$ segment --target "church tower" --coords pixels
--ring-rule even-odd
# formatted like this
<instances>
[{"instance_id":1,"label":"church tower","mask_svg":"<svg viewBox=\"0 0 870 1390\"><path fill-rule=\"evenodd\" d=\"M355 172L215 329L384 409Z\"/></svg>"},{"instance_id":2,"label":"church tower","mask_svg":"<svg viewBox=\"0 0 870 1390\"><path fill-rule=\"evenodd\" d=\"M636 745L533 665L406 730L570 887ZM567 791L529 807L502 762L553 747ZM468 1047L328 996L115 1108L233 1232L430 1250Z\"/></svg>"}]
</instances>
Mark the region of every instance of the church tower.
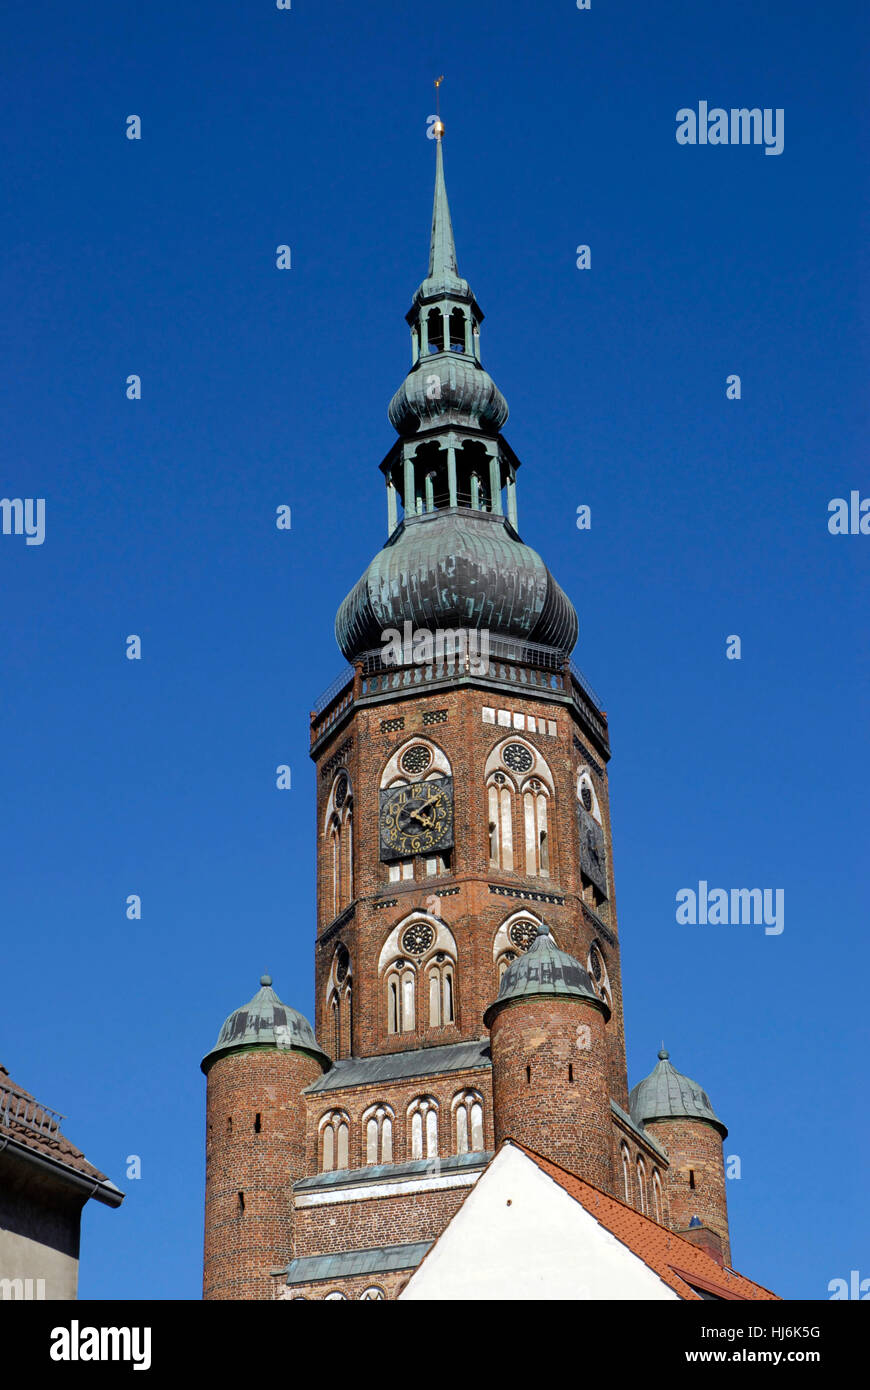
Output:
<instances>
[{"instance_id":1,"label":"church tower","mask_svg":"<svg viewBox=\"0 0 870 1390\"><path fill-rule=\"evenodd\" d=\"M692 1229L695 1242L727 1240L718 1120L711 1114L647 1107L648 1090L628 1098L608 790L609 733L599 699L570 659L579 631L575 609L541 557L522 539L517 457L504 435L508 403L483 365L480 305L459 270L447 194L439 123L429 264L408 312L412 365L388 407L396 439L380 466L386 497L386 541L339 607L334 629L348 666L317 702L310 720L310 752L315 766L317 903L314 1026L279 1001L265 979L259 996L229 1018L203 1066L208 1078L206 1297L394 1298L469 1194L504 1140L514 1140L668 1228ZM671 1143L687 1171L704 1176L704 1200L691 1202L669 1175Z\"/></svg>"},{"instance_id":2,"label":"church tower","mask_svg":"<svg viewBox=\"0 0 870 1390\"><path fill-rule=\"evenodd\" d=\"M338 609L335 635L353 670L318 705L312 719L312 754L318 770L318 913L316 1030L334 1057L438 1047L487 1037L482 1018L509 963L530 947L545 916L557 945L582 961L607 1008L604 1044L610 1093L627 1109L619 956L612 876L606 766L609 755L608 724L591 689L569 659L579 630L575 609L536 551L521 540L517 476L520 463L501 431L509 413L506 400L481 363L481 308L458 268L439 138L428 273L415 294L409 314L412 366L388 408L398 439L381 464L387 492L387 541Z\"/></svg>"}]
</instances>

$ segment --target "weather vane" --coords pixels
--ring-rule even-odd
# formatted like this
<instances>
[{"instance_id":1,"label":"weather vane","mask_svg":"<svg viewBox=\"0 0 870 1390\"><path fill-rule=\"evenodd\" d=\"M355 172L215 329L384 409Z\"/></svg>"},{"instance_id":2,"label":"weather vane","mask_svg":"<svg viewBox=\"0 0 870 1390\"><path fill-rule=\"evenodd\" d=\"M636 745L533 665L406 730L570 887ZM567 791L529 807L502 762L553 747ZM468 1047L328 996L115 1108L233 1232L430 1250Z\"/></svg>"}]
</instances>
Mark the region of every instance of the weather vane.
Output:
<instances>
[{"instance_id":1,"label":"weather vane","mask_svg":"<svg viewBox=\"0 0 870 1390\"><path fill-rule=\"evenodd\" d=\"M440 116L440 86L444 79L443 74L434 80L434 84L436 92L436 121L433 127L434 137L440 140L444 133L445 128Z\"/></svg>"}]
</instances>

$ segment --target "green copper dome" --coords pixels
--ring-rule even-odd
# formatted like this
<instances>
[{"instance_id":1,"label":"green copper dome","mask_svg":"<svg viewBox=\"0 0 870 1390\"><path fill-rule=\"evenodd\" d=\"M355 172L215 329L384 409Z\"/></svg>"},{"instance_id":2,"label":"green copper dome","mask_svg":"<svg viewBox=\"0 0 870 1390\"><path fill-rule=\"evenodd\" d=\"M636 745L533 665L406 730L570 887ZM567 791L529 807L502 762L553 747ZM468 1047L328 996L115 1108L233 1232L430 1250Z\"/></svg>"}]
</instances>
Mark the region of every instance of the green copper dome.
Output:
<instances>
[{"instance_id":1,"label":"green copper dome","mask_svg":"<svg viewBox=\"0 0 870 1390\"><path fill-rule=\"evenodd\" d=\"M376 556L338 609L335 627L337 642L349 661L361 652L382 646L386 629L402 629L404 621L432 631L445 628L486 629L492 634L543 643L568 653L577 640L578 624L575 609L538 554L510 532L503 517L463 509L411 517Z\"/></svg>"},{"instance_id":2,"label":"green copper dome","mask_svg":"<svg viewBox=\"0 0 870 1390\"><path fill-rule=\"evenodd\" d=\"M202 1061L201 1068L205 1073L219 1056L240 1050L258 1047L282 1050L301 1050L312 1054L328 1068L332 1063L317 1041L313 1029L304 1015L282 1002L272 987L271 976L263 975L260 982L261 988L248 1003L232 1012L224 1022L214 1047Z\"/></svg>"},{"instance_id":3,"label":"green copper dome","mask_svg":"<svg viewBox=\"0 0 870 1390\"><path fill-rule=\"evenodd\" d=\"M510 964L504 973L496 1000L485 1012L484 1021L488 1027L495 1011L500 1005L525 998L545 996L572 997L594 1003L609 1017L609 1010L595 990L588 974L575 958L556 947L548 928L542 924L538 929L538 934L529 949Z\"/></svg>"},{"instance_id":4,"label":"green copper dome","mask_svg":"<svg viewBox=\"0 0 870 1390\"><path fill-rule=\"evenodd\" d=\"M487 372L472 358L455 353L443 353L419 361L396 392L389 406L389 418L397 433L405 437L440 426L461 425L497 432L508 418L508 405L503 395Z\"/></svg>"},{"instance_id":5,"label":"green copper dome","mask_svg":"<svg viewBox=\"0 0 870 1390\"><path fill-rule=\"evenodd\" d=\"M389 405L390 420L399 437L380 466L387 484L388 540L339 607L335 630L339 647L349 661L383 647L391 631L405 632L405 624L433 635L446 630L484 630L494 637L552 648L551 656L568 655L578 638L576 610L537 552L522 542L518 531L516 473L520 463L500 431L508 416L507 401L480 361L480 326L483 316L468 282L459 274L439 136L436 141L436 174L428 271L406 316L411 332L413 365Z\"/></svg>"},{"instance_id":6,"label":"green copper dome","mask_svg":"<svg viewBox=\"0 0 870 1390\"><path fill-rule=\"evenodd\" d=\"M630 1097L630 1114L639 1124L662 1119L677 1118L700 1119L716 1127L724 1139L728 1130L715 1113L707 1093L694 1081L677 1071L670 1062L668 1053L664 1049L658 1053L659 1060L652 1072L632 1089Z\"/></svg>"}]
</instances>

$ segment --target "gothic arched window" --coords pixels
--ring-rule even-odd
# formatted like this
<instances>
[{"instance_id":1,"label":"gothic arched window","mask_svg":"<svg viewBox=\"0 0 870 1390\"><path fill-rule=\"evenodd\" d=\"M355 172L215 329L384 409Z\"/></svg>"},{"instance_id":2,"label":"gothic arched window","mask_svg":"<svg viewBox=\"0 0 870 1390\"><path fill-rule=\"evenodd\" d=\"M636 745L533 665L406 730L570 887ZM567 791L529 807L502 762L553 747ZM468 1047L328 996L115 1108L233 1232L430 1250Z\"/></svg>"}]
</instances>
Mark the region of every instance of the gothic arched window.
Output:
<instances>
[{"instance_id":1,"label":"gothic arched window","mask_svg":"<svg viewBox=\"0 0 870 1390\"><path fill-rule=\"evenodd\" d=\"M346 769L340 769L334 778L327 803L325 823L325 835L328 858L328 871L331 882L331 904L333 918L353 900L353 802L351 785Z\"/></svg>"},{"instance_id":2,"label":"gothic arched window","mask_svg":"<svg viewBox=\"0 0 870 1390\"><path fill-rule=\"evenodd\" d=\"M439 951L427 966L427 974L429 990L429 1027L438 1027L453 1023L455 1019L454 1004L454 962L449 956Z\"/></svg>"},{"instance_id":3,"label":"gothic arched window","mask_svg":"<svg viewBox=\"0 0 870 1390\"><path fill-rule=\"evenodd\" d=\"M394 927L381 949L378 968L386 991L387 1032L392 1033L413 1032L419 1027L438 1028L456 1022L456 942L450 930L442 920L427 913L413 912Z\"/></svg>"},{"instance_id":4,"label":"gothic arched window","mask_svg":"<svg viewBox=\"0 0 870 1390\"><path fill-rule=\"evenodd\" d=\"M487 794L487 829L490 867L513 871L519 869L528 876L549 877L553 874L550 803L553 795L552 777L544 757L530 744L515 736L496 746L487 759L485 771Z\"/></svg>"},{"instance_id":5,"label":"gothic arched window","mask_svg":"<svg viewBox=\"0 0 870 1390\"><path fill-rule=\"evenodd\" d=\"M331 1111L320 1120L321 1171L330 1171L347 1168L349 1164L349 1118L344 1111Z\"/></svg>"},{"instance_id":6,"label":"gothic arched window","mask_svg":"<svg viewBox=\"0 0 870 1390\"><path fill-rule=\"evenodd\" d=\"M630 1166L630 1157L628 1147L623 1143L620 1147L623 1175L624 1196L626 1202L633 1205L631 1189Z\"/></svg>"},{"instance_id":7,"label":"gothic arched window","mask_svg":"<svg viewBox=\"0 0 870 1390\"><path fill-rule=\"evenodd\" d=\"M663 1224L662 1186L659 1171L654 1168L652 1176L653 1212L654 1218L659 1224Z\"/></svg>"},{"instance_id":8,"label":"gothic arched window","mask_svg":"<svg viewBox=\"0 0 870 1390\"><path fill-rule=\"evenodd\" d=\"M439 1151L438 1128L438 1104L434 1097L424 1096L414 1100L407 1110L410 1140L410 1154L412 1159L437 1158Z\"/></svg>"},{"instance_id":9,"label":"gothic arched window","mask_svg":"<svg viewBox=\"0 0 870 1390\"><path fill-rule=\"evenodd\" d=\"M642 1214L646 1214L647 1209L646 1190L646 1174L645 1165L642 1158L638 1157L636 1168L637 1177L638 1209Z\"/></svg>"},{"instance_id":10,"label":"gothic arched window","mask_svg":"<svg viewBox=\"0 0 870 1390\"><path fill-rule=\"evenodd\" d=\"M521 910L507 918L498 929L493 942L493 957L499 986L507 968L517 956L527 951L537 936L540 919L525 910Z\"/></svg>"},{"instance_id":11,"label":"gothic arched window","mask_svg":"<svg viewBox=\"0 0 870 1390\"><path fill-rule=\"evenodd\" d=\"M389 1164L393 1159L393 1135L394 1113L390 1107L384 1104L378 1104L371 1107L363 1114L362 1122L365 1145L365 1165Z\"/></svg>"},{"instance_id":12,"label":"gothic arched window","mask_svg":"<svg viewBox=\"0 0 870 1390\"><path fill-rule=\"evenodd\" d=\"M333 1058L340 1058L351 1054L352 1048L352 984L350 954L344 943L339 943L334 954L326 989L327 1021L329 1041L328 1050Z\"/></svg>"},{"instance_id":13,"label":"gothic arched window","mask_svg":"<svg viewBox=\"0 0 870 1390\"><path fill-rule=\"evenodd\" d=\"M454 1116L456 1154L469 1152L481 1152L485 1149L483 1110L483 1099L477 1091L468 1090L458 1094L453 1100L452 1105Z\"/></svg>"},{"instance_id":14,"label":"gothic arched window","mask_svg":"<svg viewBox=\"0 0 870 1390\"><path fill-rule=\"evenodd\" d=\"M391 967L386 976L388 1027L389 1033L397 1033L414 1031L416 1027L416 968L412 961L400 957Z\"/></svg>"}]
</instances>

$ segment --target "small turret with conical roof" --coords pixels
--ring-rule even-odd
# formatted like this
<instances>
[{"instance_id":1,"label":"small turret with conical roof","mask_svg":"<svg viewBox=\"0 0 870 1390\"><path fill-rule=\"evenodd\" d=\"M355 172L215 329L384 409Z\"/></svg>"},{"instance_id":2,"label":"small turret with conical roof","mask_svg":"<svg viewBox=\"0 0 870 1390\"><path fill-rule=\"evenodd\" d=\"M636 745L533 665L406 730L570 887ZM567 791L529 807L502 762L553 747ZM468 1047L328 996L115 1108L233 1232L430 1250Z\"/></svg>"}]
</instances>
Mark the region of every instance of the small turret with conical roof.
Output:
<instances>
[{"instance_id":1,"label":"small turret with conical roof","mask_svg":"<svg viewBox=\"0 0 870 1390\"><path fill-rule=\"evenodd\" d=\"M490 1030L493 1073L493 1105L496 1143L512 1138L607 1191L612 1185L612 1131L608 1079L608 1051L604 1026L611 1013L578 960L557 948L548 927L542 923L528 951L512 962L503 975L498 995L483 1017Z\"/></svg>"},{"instance_id":2,"label":"small turret with conical roof","mask_svg":"<svg viewBox=\"0 0 870 1390\"><path fill-rule=\"evenodd\" d=\"M630 1101L631 1117L655 1138L667 1151L670 1163L665 1177L672 1228L705 1248L716 1257L730 1264L730 1250L723 1143L728 1131L717 1115L705 1090L696 1082L672 1066L668 1052L662 1046L654 1070L631 1090Z\"/></svg>"},{"instance_id":3,"label":"small turret with conical roof","mask_svg":"<svg viewBox=\"0 0 870 1390\"><path fill-rule=\"evenodd\" d=\"M305 1016L281 1001L265 974L253 999L227 1016L214 1046L200 1064L207 1077L206 1187L203 1296L207 1299L259 1299L272 1297L271 1271L292 1256L293 1235L292 1183L305 1171L305 1115L302 1091L332 1065Z\"/></svg>"}]
</instances>

